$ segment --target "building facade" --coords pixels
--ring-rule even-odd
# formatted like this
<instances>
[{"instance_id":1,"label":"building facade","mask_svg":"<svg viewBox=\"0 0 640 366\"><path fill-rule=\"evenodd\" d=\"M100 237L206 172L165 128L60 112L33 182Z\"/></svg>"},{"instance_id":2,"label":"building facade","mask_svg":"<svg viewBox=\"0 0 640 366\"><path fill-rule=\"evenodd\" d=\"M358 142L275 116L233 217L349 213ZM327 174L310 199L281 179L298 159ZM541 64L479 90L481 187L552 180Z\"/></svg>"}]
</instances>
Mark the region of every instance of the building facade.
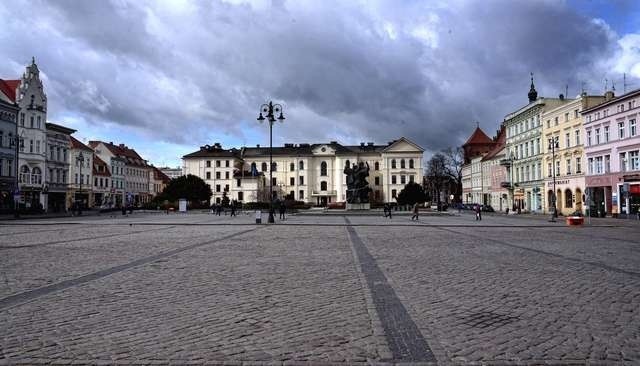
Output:
<instances>
[{"instance_id":1,"label":"building facade","mask_svg":"<svg viewBox=\"0 0 640 366\"><path fill-rule=\"evenodd\" d=\"M584 212L583 197L585 191L584 162L582 111L600 103L604 100L604 96L588 96L584 93L576 99L544 112L542 117L543 123L543 140L542 144L544 152L543 167L545 182L546 204L544 208L544 213L552 213L555 193L555 204L558 214L570 215L576 211ZM555 149L550 148L555 144Z\"/></svg>"},{"instance_id":2,"label":"building facade","mask_svg":"<svg viewBox=\"0 0 640 366\"><path fill-rule=\"evenodd\" d=\"M46 208L47 212L66 212L70 207L67 197L69 186L69 180L68 180L70 168L69 157L69 152L71 144L71 135L75 130L59 125L51 123L46 123L47 144L45 190L44 200L43 204Z\"/></svg>"},{"instance_id":3,"label":"building facade","mask_svg":"<svg viewBox=\"0 0 640 366\"><path fill-rule=\"evenodd\" d=\"M16 160L17 152L16 148L17 138L17 119L19 112L19 107L9 95L13 95L10 86L5 84L3 80L0 80L0 212L7 212L12 210L14 206L14 194L16 190Z\"/></svg>"},{"instance_id":4,"label":"building facade","mask_svg":"<svg viewBox=\"0 0 640 366\"><path fill-rule=\"evenodd\" d=\"M273 175L272 185L276 196L281 199L286 197L324 207L329 203L346 201L346 177L344 173L345 166L361 163L369 166L369 184L372 190L371 197L372 202L392 202L409 181L422 183L422 157L424 150L404 137L384 145L369 143L352 146L342 145L334 141L324 144L286 144L282 147L273 147L273 165L269 167L269 148L259 146L225 149L219 144L202 146L199 151L183 156L183 173L197 175L211 186L213 192L212 203L221 202L224 195L241 202L250 202L268 200L260 191L269 188L269 173Z\"/></svg>"},{"instance_id":5,"label":"building facade","mask_svg":"<svg viewBox=\"0 0 640 366\"><path fill-rule=\"evenodd\" d=\"M158 168L151 166L151 170L149 182L150 186L149 191L153 198L163 192L165 187L172 180Z\"/></svg>"},{"instance_id":6,"label":"building facade","mask_svg":"<svg viewBox=\"0 0 640 366\"><path fill-rule=\"evenodd\" d=\"M618 215L637 215L640 205L640 135L639 130L640 88L616 98L611 91L605 93L605 102L582 111L585 134L585 150L587 170L585 179L588 201L591 212L602 216L607 214Z\"/></svg>"},{"instance_id":7,"label":"building facade","mask_svg":"<svg viewBox=\"0 0 640 366\"><path fill-rule=\"evenodd\" d=\"M70 179L69 188L67 196L67 201L70 208L76 202L80 204L85 208L92 207L94 199L93 194L93 182L92 178L93 168L93 150L88 146L71 136L70 139L70 145L71 147L69 156L70 170Z\"/></svg>"},{"instance_id":8,"label":"building facade","mask_svg":"<svg viewBox=\"0 0 640 366\"><path fill-rule=\"evenodd\" d=\"M99 208L112 208L117 207L115 201L115 190L113 187L109 165L97 156L94 153L93 158L93 167L92 171L93 181L93 185L92 189L93 193L93 206Z\"/></svg>"},{"instance_id":9,"label":"building facade","mask_svg":"<svg viewBox=\"0 0 640 366\"><path fill-rule=\"evenodd\" d=\"M163 167L157 168L170 179L174 179L179 177L183 175L182 168L178 167L177 168Z\"/></svg>"},{"instance_id":10,"label":"building facade","mask_svg":"<svg viewBox=\"0 0 640 366\"><path fill-rule=\"evenodd\" d=\"M494 139L495 145L482 159L482 180L483 204L490 206L495 210L501 212L506 212L508 205L508 186L507 171L504 165L504 160L506 156L506 131L503 124L498 131Z\"/></svg>"},{"instance_id":11,"label":"building facade","mask_svg":"<svg viewBox=\"0 0 640 366\"><path fill-rule=\"evenodd\" d=\"M509 199L509 204L512 210L536 213L544 213L545 201L544 196L545 180L543 176L543 155L542 116L545 111L555 108L568 102L563 96L557 99L538 97L532 78L530 90L528 94L530 103L505 117L504 124L507 134L506 140L507 150L507 158L505 162L510 180L508 187L510 192Z\"/></svg>"},{"instance_id":12,"label":"building facade","mask_svg":"<svg viewBox=\"0 0 640 366\"><path fill-rule=\"evenodd\" d=\"M464 153L464 163L462 170L463 202L469 204L488 204L488 194L483 187L484 180L483 175L483 158L493 150L496 145L496 141L488 137L478 126L466 142L462 146Z\"/></svg>"}]
</instances>

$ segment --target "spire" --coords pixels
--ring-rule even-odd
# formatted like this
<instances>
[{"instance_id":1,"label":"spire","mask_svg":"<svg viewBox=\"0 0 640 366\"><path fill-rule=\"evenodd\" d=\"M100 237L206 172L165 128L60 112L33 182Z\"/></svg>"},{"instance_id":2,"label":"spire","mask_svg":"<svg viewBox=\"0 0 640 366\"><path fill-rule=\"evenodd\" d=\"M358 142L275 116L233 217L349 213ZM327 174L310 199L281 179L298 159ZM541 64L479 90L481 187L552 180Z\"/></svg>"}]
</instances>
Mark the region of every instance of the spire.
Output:
<instances>
[{"instance_id":1,"label":"spire","mask_svg":"<svg viewBox=\"0 0 640 366\"><path fill-rule=\"evenodd\" d=\"M533 73L531 73L531 83L530 90L528 94L529 102L534 102L537 98L537 92L535 89L533 78Z\"/></svg>"},{"instance_id":2,"label":"spire","mask_svg":"<svg viewBox=\"0 0 640 366\"><path fill-rule=\"evenodd\" d=\"M32 56L32 64L35 65L35 58L36 57Z\"/></svg>"}]
</instances>

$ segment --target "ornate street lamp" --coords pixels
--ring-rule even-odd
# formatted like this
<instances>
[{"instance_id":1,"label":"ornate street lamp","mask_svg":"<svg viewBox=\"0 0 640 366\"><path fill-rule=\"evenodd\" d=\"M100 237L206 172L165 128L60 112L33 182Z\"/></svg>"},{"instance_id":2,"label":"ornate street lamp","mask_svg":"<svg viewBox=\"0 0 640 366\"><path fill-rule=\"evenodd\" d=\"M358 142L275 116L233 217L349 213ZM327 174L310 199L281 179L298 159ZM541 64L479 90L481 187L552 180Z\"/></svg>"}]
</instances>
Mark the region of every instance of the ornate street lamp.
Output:
<instances>
[{"instance_id":1,"label":"ornate street lamp","mask_svg":"<svg viewBox=\"0 0 640 366\"><path fill-rule=\"evenodd\" d=\"M274 213L273 204L273 184L272 175L273 171L272 152L272 131L273 125L276 121L283 122L285 118L282 111L282 106L278 104L274 104L270 101L268 104L264 104L260 107L261 111L257 120L261 123L266 120L269 122L270 140L270 145L269 155L270 159L269 168L269 193L270 207L269 212L268 223L274 223L275 221L273 211ZM262 116L264 112L265 116ZM276 118L275 115L279 115Z\"/></svg>"},{"instance_id":2,"label":"ornate street lamp","mask_svg":"<svg viewBox=\"0 0 640 366\"><path fill-rule=\"evenodd\" d=\"M552 214L550 222L555 222L558 216L557 211L556 199L557 201L556 192L556 177L555 154L555 149L559 147L559 137L551 137L548 141L549 143L549 148L552 152L552 172L553 182L552 205Z\"/></svg>"},{"instance_id":3,"label":"ornate street lamp","mask_svg":"<svg viewBox=\"0 0 640 366\"><path fill-rule=\"evenodd\" d=\"M10 146L15 148L15 163L14 161L15 169L15 187L13 200L14 204L14 217L19 219L19 198L17 199L15 198L20 196L19 179L19 149L24 147L24 140L23 138L24 134L24 130L21 136L18 135L16 127L16 134L14 138L10 140Z\"/></svg>"},{"instance_id":4,"label":"ornate street lamp","mask_svg":"<svg viewBox=\"0 0 640 366\"><path fill-rule=\"evenodd\" d=\"M83 179L82 172L82 168L84 161L84 156L81 151L79 155L75 158L78 163L79 161L80 169L79 191L80 200L82 200L82 183ZM78 199L76 199L76 202L78 206L78 215L80 216L82 213L82 201L78 202Z\"/></svg>"}]
</instances>

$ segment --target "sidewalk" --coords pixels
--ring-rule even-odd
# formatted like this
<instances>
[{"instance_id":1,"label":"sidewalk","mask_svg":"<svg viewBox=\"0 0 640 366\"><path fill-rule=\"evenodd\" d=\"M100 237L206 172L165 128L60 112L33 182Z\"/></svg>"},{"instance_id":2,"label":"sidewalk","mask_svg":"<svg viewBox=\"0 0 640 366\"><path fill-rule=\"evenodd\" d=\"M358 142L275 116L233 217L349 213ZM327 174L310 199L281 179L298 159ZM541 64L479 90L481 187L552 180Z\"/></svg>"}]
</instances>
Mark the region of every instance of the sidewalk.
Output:
<instances>
[{"instance_id":1,"label":"sidewalk","mask_svg":"<svg viewBox=\"0 0 640 366\"><path fill-rule=\"evenodd\" d=\"M15 218L13 214L8 214L0 215L0 221L20 220L43 219L58 218L73 217L77 217L72 214L72 212L62 212L58 213L31 214L21 213L19 218ZM81 216L96 216L101 213L97 210L83 210Z\"/></svg>"},{"instance_id":2,"label":"sidewalk","mask_svg":"<svg viewBox=\"0 0 640 366\"><path fill-rule=\"evenodd\" d=\"M640 221L635 218L628 219L622 218L604 217L606 218L586 217L584 218L585 225L592 225L597 224L623 226L640 226ZM534 214L530 213L512 214L507 215L507 214L500 212L483 212L482 215L484 216L499 217L516 219L531 219L543 221L549 221L551 216L550 214ZM559 223L565 224L566 216L560 216L555 220ZM461 214L475 214L471 211L467 210L463 210Z\"/></svg>"}]
</instances>

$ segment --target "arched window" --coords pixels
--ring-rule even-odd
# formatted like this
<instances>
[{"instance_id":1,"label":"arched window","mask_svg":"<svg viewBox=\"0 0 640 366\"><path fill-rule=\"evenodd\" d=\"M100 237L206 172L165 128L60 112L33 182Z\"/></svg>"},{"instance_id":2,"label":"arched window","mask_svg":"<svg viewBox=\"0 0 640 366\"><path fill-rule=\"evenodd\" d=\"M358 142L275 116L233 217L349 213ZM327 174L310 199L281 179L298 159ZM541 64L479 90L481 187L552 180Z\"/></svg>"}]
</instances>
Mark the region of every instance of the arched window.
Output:
<instances>
[{"instance_id":1,"label":"arched window","mask_svg":"<svg viewBox=\"0 0 640 366\"><path fill-rule=\"evenodd\" d=\"M566 189L565 192L565 208L572 208L573 206L573 195L570 189Z\"/></svg>"},{"instance_id":2,"label":"arched window","mask_svg":"<svg viewBox=\"0 0 640 366\"><path fill-rule=\"evenodd\" d=\"M374 170L377 170L375 171L379 170L379 162L376 161L374 164Z\"/></svg>"},{"instance_id":3,"label":"arched window","mask_svg":"<svg viewBox=\"0 0 640 366\"><path fill-rule=\"evenodd\" d=\"M261 170L262 172L266 172L267 170L267 163L265 162L263 162L261 166Z\"/></svg>"},{"instance_id":4,"label":"arched window","mask_svg":"<svg viewBox=\"0 0 640 366\"><path fill-rule=\"evenodd\" d=\"M391 161L391 167L392 169L396 169L396 161L397 160L393 159Z\"/></svg>"},{"instance_id":5,"label":"arched window","mask_svg":"<svg viewBox=\"0 0 640 366\"><path fill-rule=\"evenodd\" d=\"M295 169L295 165L292 161L290 164L290 171L294 171Z\"/></svg>"},{"instance_id":6,"label":"arched window","mask_svg":"<svg viewBox=\"0 0 640 366\"><path fill-rule=\"evenodd\" d=\"M322 181L320 184L320 187L321 191L326 191L327 189L327 183L326 181Z\"/></svg>"},{"instance_id":7,"label":"arched window","mask_svg":"<svg viewBox=\"0 0 640 366\"><path fill-rule=\"evenodd\" d=\"M42 182L42 174L41 170L37 167L34 167L32 171L31 178L31 183L34 184L41 184Z\"/></svg>"},{"instance_id":8,"label":"arched window","mask_svg":"<svg viewBox=\"0 0 640 366\"><path fill-rule=\"evenodd\" d=\"M321 161L320 171L320 175L323 176L327 176L327 164L324 160L322 163Z\"/></svg>"},{"instance_id":9,"label":"arched window","mask_svg":"<svg viewBox=\"0 0 640 366\"><path fill-rule=\"evenodd\" d=\"M19 176L21 184L22 183L26 183L26 184L30 183L30 170L28 166L24 165L20 168L20 176Z\"/></svg>"},{"instance_id":10,"label":"arched window","mask_svg":"<svg viewBox=\"0 0 640 366\"><path fill-rule=\"evenodd\" d=\"M405 169L405 161L406 160L402 159L400 161L400 167L401 169Z\"/></svg>"},{"instance_id":11,"label":"arched window","mask_svg":"<svg viewBox=\"0 0 640 366\"><path fill-rule=\"evenodd\" d=\"M257 171L257 167L255 162L252 162L251 165L251 171L253 175L255 171L256 173Z\"/></svg>"},{"instance_id":12,"label":"arched window","mask_svg":"<svg viewBox=\"0 0 640 366\"><path fill-rule=\"evenodd\" d=\"M304 170L304 161L299 161L299 170Z\"/></svg>"},{"instance_id":13,"label":"arched window","mask_svg":"<svg viewBox=\"0 0 640 366\"><path fill-rule=\"evenodd\" d=\"M271 171L273 172L277 171L277 164L276 162L272 162L271 167Z\"/></svg>"},{"instance_id":14,"label":"arched window","mask_svg":"<svg viewBox=\"0 0 640 366\"><path fill-rule=\"evenodd\" d=\"M548 200L547 198L548 205L548 209L551 211L553 208L553 192L554 191L550 190L548 192Z\"/></svg>"},{"instance_id":15,"label":"arched window","mask_svg":"<svg viewBox=\"0 0 640 366\"><path fill-rule=\"evenodd\" d=\"M410 169L414 169L414 161L413 159L409 159L409 167Z\"/></svg>"}]
</instances>

